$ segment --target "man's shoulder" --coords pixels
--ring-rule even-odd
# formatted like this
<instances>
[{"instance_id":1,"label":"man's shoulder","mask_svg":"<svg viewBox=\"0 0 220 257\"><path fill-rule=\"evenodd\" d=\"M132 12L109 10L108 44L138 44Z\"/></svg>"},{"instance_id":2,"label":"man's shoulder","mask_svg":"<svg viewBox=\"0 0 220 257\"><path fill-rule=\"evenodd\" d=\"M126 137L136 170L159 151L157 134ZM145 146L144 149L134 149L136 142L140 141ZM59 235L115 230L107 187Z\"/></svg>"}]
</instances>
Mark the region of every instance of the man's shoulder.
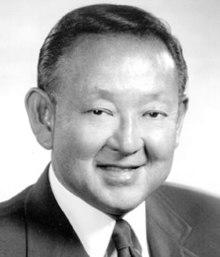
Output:
<instances>
[{"instance_id":1,"label":"man's shoulder","mask_svg":"<svg viewBox=\"0 0 220 257\"><path fill-rule=\"evenodd\" d=\"M158 194L161 199L166 202L169 207L180 217L189 224L193 228L201 235L206 234L207 239L210 235L215 242L220 242L220 198L211 194L183 186L176 185L170 184L165 184L158 190Z\"/></svg>"},{"instance_id":2,"label":"man's shoulder","mask_svg":"<svg viewBox=\"0 0 220 257\"><path fill-rule=\"evenodd\" d=\"M12 217L12 216L21 214L24 210L25 200L28 193L30 187L29 187L24 190L10 199L2 202L0 204L0 224L2 223L2 219L4 219Z\"/></svg>"},{"instance_id":3,"label":"man's shoulder","mask_svg":"<svg viewBox=\"0 0 220 257\"><path fill-rule=\"evenodd\" d=\"M25 231L25 200L29 190L28 188L23 191L14 197L4 202L0 203L0 256L24 256L25 248L25 236L26 238Z\"/></svg>"},{"instance_id":4,"label":"man's shoulder","mask_svg":"<svg viewBox=\"0 0 220 257\"><path fill-rule=\"evenodd\" d=\"M220 198L211 195L197 190L177 185L169 184L165 184L155 191L149 199L149 206L153 207L148 212L152 224L159 224L159 228L171 237L173 241L178 241L178 244L183 245L182 247L199 256L219 256L220 248L219 249L220 237Z\"/></svg>"},{"instance_id":5,"label":"man's shoulder","mask_svg":"<svg viewBox=\"0 0 220 257\"><path fill-rule=\"evenodd\" d=\"M209 193L194 189L186 186L173 184L169 183L165 183L158 191L158 194L166 199L173 208L178 210L178 209L183 213L188 209L192 211L193 210L200 210L200 212L205 213L212 211L213 214L217 214L220 215L220 198L216 196L209 194Z\"/></svg>"}]
</instances>

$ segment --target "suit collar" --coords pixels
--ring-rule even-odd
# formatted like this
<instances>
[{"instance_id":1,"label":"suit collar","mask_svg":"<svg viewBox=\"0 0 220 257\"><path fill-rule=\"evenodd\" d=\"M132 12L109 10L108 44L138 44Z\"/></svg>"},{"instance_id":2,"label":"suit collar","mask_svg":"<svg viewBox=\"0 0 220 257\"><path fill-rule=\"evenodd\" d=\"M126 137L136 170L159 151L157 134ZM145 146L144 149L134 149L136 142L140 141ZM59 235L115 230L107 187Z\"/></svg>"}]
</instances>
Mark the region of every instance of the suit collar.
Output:
<instances>
[{"instance_id":1,"label":"suit collar","mask_svg":"<svg viewBox=\"0 0 220 257\"><path fill-rule=\"evenodd\" d=\"M26 207L27 231L27 256L35 257L39 256L50 257L48 256L61 257L73 256L80 257L88 257L79 239L68 221L60 208L56 202L50 187L48 176L48 166L47 168L38 181L31 189L26 199Z\"/></svg>"},{"instance_id":2,"label":"suit collar","mask_svg":"<svg viewBox=\"0 0 220 257\"><path fill-rule=\"evenodd\" d=\"M74 254L74 257L88 257L79 239L73 230L69 222L58 205L51 190L48 175L48 166L45 171L35 185L30 190L26 198L25 204L27 239L27 257L35 257L42 256L47 257L51 256L58 257L68 257ZM188 249L185 243L191 233L192 228L175 212L169 203L169 200L158 189L146 202L147 224L148 240L150 250L152 257L199 257L198 255L194 254L192 250Z\"/></svg>"},{"instance_id":3,"label":"suit collar","mask_svg":"<svg viewBox=\"0 0 220 257\"><path fill-rule=\"evenodd\" d=\"M169 203L168 199L161 193L159 188L146 202L147 222L148 241L150 250L152 256L161 257L200 257L192 252L194 251L187 248L185 243L191 233L192 229L190 225L185 221L174 211Z\"/></svg>"}]
</instances>

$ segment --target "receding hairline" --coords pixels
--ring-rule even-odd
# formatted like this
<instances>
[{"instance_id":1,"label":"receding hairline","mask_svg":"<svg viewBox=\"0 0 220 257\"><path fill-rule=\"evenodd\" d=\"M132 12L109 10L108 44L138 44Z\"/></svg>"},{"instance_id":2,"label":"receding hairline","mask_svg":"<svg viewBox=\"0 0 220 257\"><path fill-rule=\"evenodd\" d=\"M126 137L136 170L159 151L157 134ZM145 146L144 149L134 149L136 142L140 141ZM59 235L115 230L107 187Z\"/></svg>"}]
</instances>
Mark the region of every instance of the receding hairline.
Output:
<instances>
[{"instance_id":1,"label":"receding hairline","mask_svg":"<svg viewBox=\"0 0 220 257\"><path fill-rule=\"evenodd\" d=\"M78 50L82 50L83 45L91 42L91 45L96 43L99 44L99 42L104 41L103 39L107 39L109 38L111 40L115 38L117 40L121 38L122 39L134 39L141 42L141 43L150 42L157 44L157 47L161 49L161 50L165 50L167 53L171 58L175 67L175 71L178 78L178 69L176 65L175 61L166 45L160 38L155 36L156 35L135 35L128 33L124 33L120 32L122 33L103 33L101 34L85 33L79 36L73 40L72 44L67 47L63 52L63 53L59 58L54 68L54 72L53 73L55 77L56 75L56 79L55 81L59 83L60 83L58 88L57 86L56 95L60 94L59 93L59 90L62 90L62 76L60 76L60 72L62 73L67 60L70 59L72 60L73 56ZM181 85L177 85L178 87ZM130 44L129 42L128 45Z\"/></svg>"},{"instance_id":2,"label":"receding hairline","mask_svg":"<svg viewBox=\"0 0 220 257\"><path fill-rule=\"evenodd\" d=\"M136 41L145 42L143 41L150 42L154 42L158 43L167 50L172 58L174 59L166 45L161 38L153 34L145 35L138 35L127 32L107 32L105 33L84 33L79 35L74 39L70 45L65 48L61 57L63 57L71 52L76 50L79 48L87 41L98 43L104 39L120 39L135 39Z\"/></svg>"},{"instance_id":3,"label":"receding hairline","mask_svg":"<svg viewBox=\"0 0 220 257\"><path fill-rule=\"evenodd\" d=\"M58 61L68 52L68 48L72 50L81 37L86 37L90 34L97 36L104 36L113 35L117 36L122 35L129 35L138 38L144 38L153 37L164 43L172 57L177 68L180 83L179 90L184 94L188 77L187 66L183 54L181 45L176 37L172 34L168 25L164 23L161 19L155 16L151 13L138 7L126 5L104 4L96 4L82 7L71 11L62 17L49 33L41 48L38 65L38 87L44 90L55 100L59 86L57 82L54 72L56 69Z\"/></svg>"}]
</instances>

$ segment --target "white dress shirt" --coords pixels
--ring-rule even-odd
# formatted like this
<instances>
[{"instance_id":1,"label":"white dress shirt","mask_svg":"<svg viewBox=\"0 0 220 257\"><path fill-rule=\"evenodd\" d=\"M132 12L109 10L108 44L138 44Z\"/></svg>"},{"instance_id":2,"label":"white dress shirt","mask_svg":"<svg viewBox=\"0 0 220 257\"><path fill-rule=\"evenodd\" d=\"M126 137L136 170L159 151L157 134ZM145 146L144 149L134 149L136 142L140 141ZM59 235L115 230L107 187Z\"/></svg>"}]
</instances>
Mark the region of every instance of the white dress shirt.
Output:
<instances>
[{"instance_id":1,"label":"white dress shirt","mask_svg":"<svg viewBox=\"0 0 220 257\"><path fill-rule=\"evenodd\" d=\"M68 219L74 230L78 236L83 246L87 253L91 257L104 257L106 253L111 237L115 224L115 220L106 214L88 204L80 198L76 196L66 189L58 180L53 170L52 165L50 165L49 176L49 180L51 185L52 191L58 204ZM142 257L149 257L147 244L146 231L146 222L145 203L143 203L123 217L130 224L136 235L141 245L142 249ZM111 254L111 256L117 256L116 251Z\"/></svg>"}]
</instances>

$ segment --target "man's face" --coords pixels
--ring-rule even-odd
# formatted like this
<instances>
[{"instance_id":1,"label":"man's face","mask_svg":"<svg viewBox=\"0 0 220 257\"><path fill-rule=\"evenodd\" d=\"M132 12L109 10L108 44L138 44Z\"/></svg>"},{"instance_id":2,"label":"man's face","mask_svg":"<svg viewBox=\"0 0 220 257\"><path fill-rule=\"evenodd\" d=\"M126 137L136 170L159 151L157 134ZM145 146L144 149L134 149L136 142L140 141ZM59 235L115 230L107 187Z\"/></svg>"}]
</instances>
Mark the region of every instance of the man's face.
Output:
<instances>
[{"instance_id":1,"label":"man's face","mask_svg":"<svg viewBox=\"0 0 220 257\"><path fill-rule=\"evenodd\" d=\"M61 89L57 101L52 154L52 163L58 178L67 189L102 211L116 215L124 213L134 208L148 197L151 192L164 182L170 170L180 126L180 122L183 111L179 111L177 74L173 60L163 44L155 40L138 39L130 36L93 36L85 38L78 47L60 60L58 71Z\"/></svg>"}]
</instances>

